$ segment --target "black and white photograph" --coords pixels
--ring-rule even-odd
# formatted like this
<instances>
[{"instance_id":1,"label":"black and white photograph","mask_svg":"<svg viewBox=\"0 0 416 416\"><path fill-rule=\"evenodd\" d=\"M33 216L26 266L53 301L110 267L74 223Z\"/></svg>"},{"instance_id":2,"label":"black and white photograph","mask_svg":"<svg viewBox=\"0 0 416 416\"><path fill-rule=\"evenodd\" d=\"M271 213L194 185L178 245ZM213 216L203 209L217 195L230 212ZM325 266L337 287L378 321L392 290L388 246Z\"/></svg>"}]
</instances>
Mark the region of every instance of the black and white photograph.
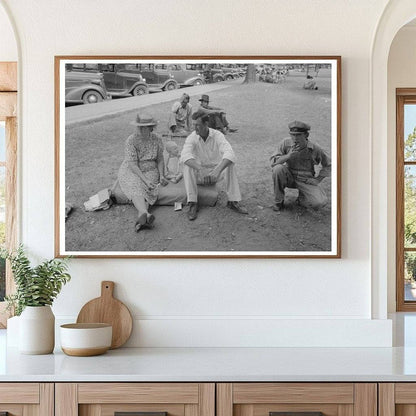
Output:
<instances>
[{"instance_id":1,"label":"black and white photograph","mask_svg":"<svg viewBox=\"0 0 416 416\"><path fill-rule=\"evenodd\" d=\"M55 215L55 256L100 257L262 257L340 257L341 72L341 57L110 57L56 56L55 61L56 124Z\"/></svg>"}]
</instances>

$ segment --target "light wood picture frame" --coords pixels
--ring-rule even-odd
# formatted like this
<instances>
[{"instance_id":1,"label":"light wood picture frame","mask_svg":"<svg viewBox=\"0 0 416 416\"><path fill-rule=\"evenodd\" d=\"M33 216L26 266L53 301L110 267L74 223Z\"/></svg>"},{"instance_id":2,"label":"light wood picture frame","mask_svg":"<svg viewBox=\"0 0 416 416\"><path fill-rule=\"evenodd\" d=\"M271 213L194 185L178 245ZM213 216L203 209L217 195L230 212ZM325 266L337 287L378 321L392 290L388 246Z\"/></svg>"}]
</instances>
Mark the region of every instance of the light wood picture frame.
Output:
<instances>
[{"instance_id":1,"label":"light wood picture frame","mask_svg":"<svg viewBox=\"0 0 416 416\"><path fill-rule=\"evenodd\" d=\"M341 258L341 56L55 56L55 256L87 257L193 258ZM131 167L133 147L136 157L134 163L143 167L142 139L139 132L143 116L150 117L156 124L151 135L159 150L151 168L157 171L161 160L165 165L163 175L173 172L165 167L175 159L174 170L184 176L177 183L170 177L167 187L157 181L156 204L145 191L144 201L150 203L147 216L137 202L136 181L129 189L120 167L126 163ZM208 95L210 112L225 122L219 127L209 117L209 136L203 140L194 130L195 120L186 119L204 112L202 98ZM189 157L198 162L198 217L190 222L187 203L192 200L192 169L188 165ZM200 142L207 146L211 140L220 157L209 165L201 154ZM168 142L178 149L179 157L175 158L166 151ZM307 132L305 144L298 145L293 138ZM184 94L189 96L189 105L178 113ZM232 159L222 172L219 160ZM172 119L177 121L177 130L172 131ZM233 152L224 154L224 145ZM212 181L217 186L202 186ZM241 192L235 192L235 182Z\"/></svg>"}]
</instances>

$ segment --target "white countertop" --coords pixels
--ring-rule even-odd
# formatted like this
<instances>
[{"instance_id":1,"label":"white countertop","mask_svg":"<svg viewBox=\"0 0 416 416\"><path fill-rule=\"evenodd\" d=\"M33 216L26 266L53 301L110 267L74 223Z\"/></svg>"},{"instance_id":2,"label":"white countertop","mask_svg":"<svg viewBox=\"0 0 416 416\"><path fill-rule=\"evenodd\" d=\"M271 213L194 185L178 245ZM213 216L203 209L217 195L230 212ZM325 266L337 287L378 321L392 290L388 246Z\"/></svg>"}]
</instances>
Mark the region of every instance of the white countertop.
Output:
<instances>
[{"instance_id":1,"label":"white countertop","mask_svg":"<svg viewBox=\"0 0 416 416\"><path fill-rule=\"evenodd\" d=\"M395 345L402 345L394 348L122 348L109 351L104 355L93 357L68 357L57 347L54 354L44 355L20 355L16 348L6 348L6 330L0 330L0 381L7 382L131 382L226 382L249 381L253 382L352 381L386 382L391 381L416 381L416 339L413 335L416 331L416 314L395 316Z\"/></svg>"},{"instance_id":2,"label":"white countertop","mask_svg":"<svg viewBox=\"0 0 416 416\"><path fill-rule=\"evenodd\" d=\"M416 347L379 348L123 348L110 351L103 355L94 357L71 357L56 349L54 354L46 355L21 355L14 349L7 349L0 334L0 381L73 382L105 382L146 382L172 382L203 381L207 382L242 381L410 381L416 381Z\"/></svg>"}]
</instances>

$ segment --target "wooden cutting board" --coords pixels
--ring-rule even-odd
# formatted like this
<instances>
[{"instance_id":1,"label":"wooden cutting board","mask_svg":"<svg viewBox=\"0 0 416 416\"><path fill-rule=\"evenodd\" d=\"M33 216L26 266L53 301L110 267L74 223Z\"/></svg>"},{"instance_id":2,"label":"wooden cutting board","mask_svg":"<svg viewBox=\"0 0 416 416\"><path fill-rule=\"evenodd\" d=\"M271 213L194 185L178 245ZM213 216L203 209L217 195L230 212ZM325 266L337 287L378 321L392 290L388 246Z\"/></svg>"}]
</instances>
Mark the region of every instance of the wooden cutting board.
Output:
<instances>
[{"instance_id":1,"label":"wooden cutting board","mask_svg":"<svg viewBox=\"0 0 416 416\"><path fill-rule=\"evenodd\" d=\"M127 307L120 301L114 298L113 294L115 283L111 281L101 281L101 296L90 301L83 306L77 317L77 323L107 323L112 325L112 339L111 350L121 346L127 341L131 334L132 330L132 317Z\"/></svg>"}]
</instances>

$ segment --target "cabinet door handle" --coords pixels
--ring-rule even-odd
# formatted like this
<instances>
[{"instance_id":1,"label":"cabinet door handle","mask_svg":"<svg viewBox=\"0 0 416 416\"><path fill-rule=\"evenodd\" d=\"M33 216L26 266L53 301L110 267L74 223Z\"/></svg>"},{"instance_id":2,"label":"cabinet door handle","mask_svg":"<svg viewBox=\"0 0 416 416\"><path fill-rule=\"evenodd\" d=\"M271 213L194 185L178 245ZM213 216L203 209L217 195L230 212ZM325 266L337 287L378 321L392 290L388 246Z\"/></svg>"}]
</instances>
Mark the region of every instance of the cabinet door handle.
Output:
<instances>
[{"instance_id":1,"label":"cabinet door handle","mask_svg":"<svg viewBox=\"0 0 416 416\"><path fill-rule=\"evenodd\" d=\"M312 411L309 412L295 411L292 412L290 411L286 412L269 412L269 416L324 416L322 412L318 412Z\"/></svg>"},{"instance_id":2,"label":"cabinet door handle","mask_svg":"<svg viewBox=\"0 0 416 416\"><path fill-rule=\"evenodd\" d=\"M143 412L139 411L137 412L116 412L115 411L114 416L167 416L167 412ZM2 416L1 413L0 416Z\"/></svg>"}]
</instances>

